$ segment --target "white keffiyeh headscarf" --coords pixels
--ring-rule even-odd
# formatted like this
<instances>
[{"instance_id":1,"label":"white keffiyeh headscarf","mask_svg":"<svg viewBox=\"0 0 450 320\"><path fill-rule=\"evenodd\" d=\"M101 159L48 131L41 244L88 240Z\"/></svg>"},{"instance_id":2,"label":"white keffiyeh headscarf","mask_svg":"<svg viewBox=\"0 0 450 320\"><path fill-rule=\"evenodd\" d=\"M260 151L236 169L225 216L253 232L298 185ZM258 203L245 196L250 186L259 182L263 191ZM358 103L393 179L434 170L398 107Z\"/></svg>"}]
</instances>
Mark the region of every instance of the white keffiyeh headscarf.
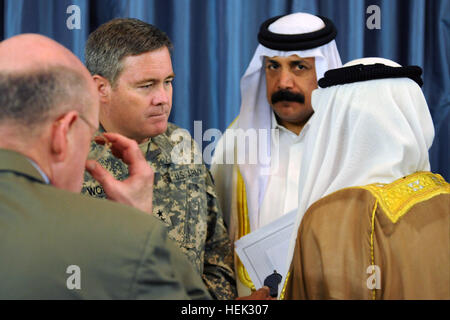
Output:
<instances>
[{"instance_id":1,"label":"white keffiyeh headscarf","mask_svg":"<svg viewBox=\"0 0 450 320\"><path fill-rule=\"evenodd\" d=\"M428 152L434 137L434 125L425 98L420 87L410 78L388 78L351 83L316 89L312 94L312 105L315 112L309 121L309 125L305 133L304 148L299 180L299 206L287 260L289 267L293 255L297 234L303 215L314 202L334 192L347 187L362 186L373 183L390 183L400 178L418 171L430 171ZM347 63L344 67L359 64L367 65L379 63L394 67L401 66L389 60L378 58L364 58Z\"/></svg>"}]
</instances>

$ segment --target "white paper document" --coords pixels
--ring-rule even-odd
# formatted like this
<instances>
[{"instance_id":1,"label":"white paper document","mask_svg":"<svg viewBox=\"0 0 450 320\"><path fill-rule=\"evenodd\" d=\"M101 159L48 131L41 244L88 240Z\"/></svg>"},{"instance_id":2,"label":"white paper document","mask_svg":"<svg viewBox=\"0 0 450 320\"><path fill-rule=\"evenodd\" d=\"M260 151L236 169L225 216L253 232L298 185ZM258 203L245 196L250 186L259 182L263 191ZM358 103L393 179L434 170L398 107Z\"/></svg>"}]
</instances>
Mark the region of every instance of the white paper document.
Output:
<instances>
[{"instance_id":1,"label":"white paper document","mask_svg":"<svg viewBox=\"0 0 450 320\"><path fill-rule=\"evenodd\" d=\"M253 283L257 289L263 286L265 278L271 274L276 270L282 277L282 279L279 290L280 291L284 283L285 277L289 267L286 263L289 244L295 221L297 210L290 212L273 222L241 238L235 242L235 250L246 269Z\"/></svg>"}]
</instances>

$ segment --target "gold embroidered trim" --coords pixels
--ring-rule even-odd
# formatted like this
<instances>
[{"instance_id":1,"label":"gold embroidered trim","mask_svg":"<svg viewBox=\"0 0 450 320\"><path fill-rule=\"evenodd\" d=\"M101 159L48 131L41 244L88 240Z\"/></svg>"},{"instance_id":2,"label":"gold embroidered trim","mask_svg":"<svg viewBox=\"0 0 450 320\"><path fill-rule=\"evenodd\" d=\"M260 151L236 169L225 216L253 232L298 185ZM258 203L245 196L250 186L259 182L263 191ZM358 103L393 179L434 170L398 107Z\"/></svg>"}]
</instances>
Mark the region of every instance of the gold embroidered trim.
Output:
<instances>
[{"instance_id":1,"label":"gold embroidered trim","mask_svg":"<svg viewBox=\"0 0 450 320\"><path fill-rule=\"evenodd\" d=\"M228 127L229 128L233 126L233 125L239 117L238 115L231 123Z\"/></svg>"},{"instance_id":2,"label":"gold embroidered trim","mask_svg":"<svg viewBox=\"0 0 450 320\"><path fill-rule=\"evenodd\" d=\"M383 184L377 183L357 188L367 189L377 200L379 205L390 220L395 223L415 205L419 203L430 199L440 194L450 193L450 185L438 174L434 174L430 172L417 172L388 184Z\"/></svg>"},{"instance_id":3,"label":"gold embroidered trim","mask_svg":"<svg viewBox=\"0 0 450 320\"><path fill-rule=\"evenodd\" d=\"M377 208L378 201L376 199L372 213L371 224L371 235L370 240L371 260L371 265L374 266L375 266L374 252L374 240L375 216ZM372 299L375 300L376 300L376 293L375 289L376 288L372 289Z\"/></svg>"},{"instance_id":4,"label":"gold embroidered trim","mask_svg":"<svg viewBox=\"0 0 450 320\"><path fill-rule=\"evenodd\" d=\"M281 291L279 300L285 300L285 293L289 277L290 277L290 271L289 271L286 276L285 279L282 291Z\"/></svg>"},{"instance_id":5,"label":"gold embroidered trim","mask_svg":"<svg viewBox=\"0 0 450 320\"><path fill-rule=\"evenodd\" d=\"M239 169L237 169L237 210L239 230L238 231L238 237L240 238L250 233L250 227L248 213L247 200L246 193L245 184ZM248 287L252 290L256 290L256 289L247 271L242 263L237 256L237 272L240 280L244 285Z\"/></svg>"}]
</instances>

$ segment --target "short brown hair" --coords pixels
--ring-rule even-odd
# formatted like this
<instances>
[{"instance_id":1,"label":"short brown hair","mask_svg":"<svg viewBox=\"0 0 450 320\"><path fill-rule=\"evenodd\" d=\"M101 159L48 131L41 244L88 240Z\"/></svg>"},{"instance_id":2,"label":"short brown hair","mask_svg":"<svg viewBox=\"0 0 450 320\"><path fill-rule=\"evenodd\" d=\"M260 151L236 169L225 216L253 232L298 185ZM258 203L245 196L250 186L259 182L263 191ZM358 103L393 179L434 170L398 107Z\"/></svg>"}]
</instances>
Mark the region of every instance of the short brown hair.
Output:
<instances>
[{"instance_id":1,"label":"short brown hair","mask_svg":"<svg viewBox=\"0 0 450 320\"><path fill-rule=\"evenodd\" d=\"M99 75L107 79L113 87L122 69L122 59L128 56L137 55L165 47L169 48L169 53L172 49L172 44L167 35L156 27L140 20L132 18L116 18L102 25L90 34L86 44L85 53L86 66L92 75Z\"/></svg>"}]
</instances>

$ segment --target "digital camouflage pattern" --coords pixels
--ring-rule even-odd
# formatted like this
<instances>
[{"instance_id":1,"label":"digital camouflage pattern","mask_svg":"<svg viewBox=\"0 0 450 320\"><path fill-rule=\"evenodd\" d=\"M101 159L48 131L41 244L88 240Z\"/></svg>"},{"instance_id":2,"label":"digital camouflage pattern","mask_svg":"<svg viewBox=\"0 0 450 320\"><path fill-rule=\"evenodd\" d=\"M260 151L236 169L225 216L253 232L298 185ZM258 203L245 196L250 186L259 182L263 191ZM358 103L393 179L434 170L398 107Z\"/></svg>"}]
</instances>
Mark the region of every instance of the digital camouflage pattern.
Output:
<instances>
[{"instance_id":1,"label":"digital camouflage pattern","mask_svg":"<svg viewBox=\"0 0 450 320\"><path fill-rule=\"evenodd\" d=\"M236 296L235 279L233 267L233 256L230 242L224 223L210 172L201 161L201 153L192 138L186 130L179 129L176 125L169 123L165 133L152 138L139 146L154 171L153 214L166 224L169 229L169 236L174 239L198 271L212 296L217 299L234 299ZM109 152L98 162L118 179L123 181L128 175L127 166ZM98 198L106 198L102 186L86 172L82 192ZM91 146L91 152L100 147L94 141ZM182 160L190 162L189 164L183 164ZM191 150L180 147L192 147ZM174 151L186 151L176 153ZM194 159L198 161L188 161Z\"/></svg>"}]
</instances>

